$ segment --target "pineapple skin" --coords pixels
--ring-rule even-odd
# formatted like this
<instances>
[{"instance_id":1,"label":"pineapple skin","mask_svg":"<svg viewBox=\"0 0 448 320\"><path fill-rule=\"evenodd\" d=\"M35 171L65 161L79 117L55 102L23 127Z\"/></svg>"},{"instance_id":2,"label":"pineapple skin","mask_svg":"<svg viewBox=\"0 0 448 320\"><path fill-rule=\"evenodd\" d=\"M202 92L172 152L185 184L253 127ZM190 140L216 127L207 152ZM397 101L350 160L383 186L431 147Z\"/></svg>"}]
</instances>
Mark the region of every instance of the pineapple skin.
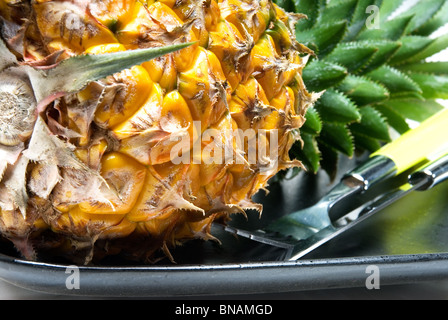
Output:
<instances>
[{"instance_id":1,"label":"pineapple skin","mask_svg":"<svg viewBox=\"0 0 448 320\"><path fill-rule=\"evenodd\" d=\"M299 161L289 159L290 147L300 138L299 130L305 121L304 114L317 97L306 90L301 73L310 50L296 42L293 27L297 17L287 13L268 0L144 1L38 1L7 2L0 5L0 13L4 19L22 27L23 36L21 59L28 63L57 62L81 54L98 54L186 42L195 42L192 46L150 61L88 85L83 91L59 98L43 110L45 125L51 134L69 143L76 157L101 177L79 169L39 162L29 164L27 178L29 198L26 216L22 215L15 206L4 183L0 183L1 202L0 233L15 245L27 259L37 259L40 252L48 251L88 263L119 253L145 262L154 261L160 251L173 260L169 249L189 239L215 239L210 233L211 223L216 220L227 221L232 213L244 213L246 209L262 210L261 206L252 202L252 196L267 186L268 180L281 170L302 165ZM255 139L257 152L264 151L268 158L250 158L250 139ZM242 144L235 132L254 133ZM230 151L231 159L213 157ZM19 12L27 12L27 23L23 24ZM180 145L183 157L174 161L179 152ZM17 10L17 6L23 6L28 10Z\"/></svg>"}]
</instances>

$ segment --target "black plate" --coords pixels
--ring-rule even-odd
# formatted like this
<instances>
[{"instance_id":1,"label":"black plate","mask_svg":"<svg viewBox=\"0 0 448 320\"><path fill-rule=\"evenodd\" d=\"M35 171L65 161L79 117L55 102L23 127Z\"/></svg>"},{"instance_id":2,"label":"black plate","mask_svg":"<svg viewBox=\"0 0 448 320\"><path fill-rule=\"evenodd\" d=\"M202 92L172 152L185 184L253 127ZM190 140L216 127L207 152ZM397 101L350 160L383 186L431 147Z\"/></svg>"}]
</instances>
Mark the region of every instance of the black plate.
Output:
<instances>
[{"instance_id":1,"label":"black plate","mask_svg":"<svg viewBox=\"0 0 448 320\"><path fill-rule=\"evenodd\" d=\"M298 261L292 262L280 261L281 251L218 231L214 234L221 240L221 244L213 242L192 241L173 251L177 264L164 261L152 266L132 265L115 260L101 266L78 266L80 289L70 289L70 281L74 270L71 265L45 262L33 262L22 260L7 246L0 247L0 278L19 287L54 294L107 297L173 297L273 293L335 288L365 287L370 273L369 266L376 266L379 273L379 282L382 286L396 284L407 284L425 281L448 279L448 200L448 183L426 192L415 192L333 240ZM316 201L332 186L326 174L311 176L303 173L293 179L279 184L272 184L268 196L261 194L256 197L264 204L265 209L261 220L256 213L249 213L248 222L241 216L235 217L233 224L250 229L262 227L279 216L310 205ZM341 172L355 164L354 160L342 167Z\"/></svg>"}]
</instances>

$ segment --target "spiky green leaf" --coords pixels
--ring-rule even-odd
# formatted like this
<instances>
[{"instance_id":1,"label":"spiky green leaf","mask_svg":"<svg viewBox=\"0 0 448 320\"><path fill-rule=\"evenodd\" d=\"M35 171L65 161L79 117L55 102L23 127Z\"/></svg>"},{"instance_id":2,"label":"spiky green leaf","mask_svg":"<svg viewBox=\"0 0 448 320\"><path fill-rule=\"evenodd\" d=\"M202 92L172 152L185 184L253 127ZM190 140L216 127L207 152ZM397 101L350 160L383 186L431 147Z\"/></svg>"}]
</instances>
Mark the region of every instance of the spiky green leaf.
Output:
<instances>
[{"instance_id":1,"label":"spiky green leaf","mask_svg":"<svg viewBox=\"0 0 448 320\"><path fill-rule=\"evenodd\" d=\"M407 132L410 128L407 122L406 123L406 118L398 111L394 108L389 106L386 104L377 104L376 106L375 104L375 109L379 111L383 117L387 120L388 125L400 134Z\"/></svg>"},{"instance_id":2,"label":"spiky green leaf","mask_svg":"<svg viewBox=\"0 0 448 320\"><path fill-rule=\"evenodd\" d=\"M321 132L322 126L322 122L319 113L312 107L309 107L305 116L306 120L305 124L302 126L301 131L305 132L312 135L317 135Z\"/></svg>"},{"instance_id":3,"label":"spiky green leaf","mask_svg":"<svg viewBox=\"0 0 448 320\"><path fill-rule=\"evenodd\" d=\"M328 122L324 122L323 125L322 130L318 138L318 141L339 152L351 157L354 153L354 147L353 138L348 128L344 124Z\"/></svg>"},{"instance_id":4,"label":"spiky green leaf","mask_svg":"<svg viewBox=\"0 0 448 320\"><path fill-rule=\"evenodd\" d=\"M439 75L448 75L448 61L444 61L442 62L424 62L409 64L398 66L399 69L406 72L412 72L423 73Z\"/></svg>"},{"instance_id":5,"label":"spiky green leaf","mask_svg":"<svg viewBox=\"0 0 448 320\"><path fill-rule=\"evenodd\" d=\"M322 95L320 99L316 102L315 107L319 113L322 120L326 122L334 122L347 123L356 122L360 120L361 116L355 104L351 100L341 93L336 91L332 89L329 89Z\"/></svg>"},{"instance_id":6,"label":"spiky green leaf","mask_svg":"<svg viewBox=\"0 0 448 320\"><path fill-rule=\"evenodd\" d=\"M433 100L406 99L403 100L390 100L380 104L381 108L386 107L395 112L405 119L409 119L414 121L421 122L445 108L437 102Z\"/></svg>"},{"instance_id":7,"label":"spiky green leaf","mask_svg":"<svg viewBox=\"0 0 448 320\"><path fill-rule=\"evenodd\" d=\"M443 35L437 38L428 46L423 50L415 55L411 58L407 59L407 63L412 63L419 62L431 57L436 54L444 50L448 47L448 34Z\"/></svg>"},{"instance_id":8,"label":"spiky green leaf","mask_svg":"<svg viewBox=\"0 0 448 320\"><path fill-rule=\"evenodd\" d=\"M324 143L318 141L318 144L321 155L321 159L320 163L321 167L329 176L331 180L335 180L337 171L338 166L338 162L340 157L340 152L331 147L330 147Z\"/></svg>"},{"instance_id":9,"label":"spiky green leaf","mask_svg":"<svg viewBox=\"0 0 448 320\"><path fill-rule=\"evenodd\" d=\"M448 23L448 3L446 0L445 3L440 9L432 18L427 21L416 30L413 32L416 34L424 36L428 36L430 35Z\"/></svg>"},{"instance_id":10,"label":"spiky green leaf","mask_svg":"<svg viewBox=\"0 0 448 320\"><path fill-rule=\"evenodd\" d=\"M392 0L394 1L388 0L384 0L381 5L380 8L380 21L383 22L385 21L394 13L401 7L406 0Z\"/></svg>"},{"instance_id":11,"label":"spiky green leaf","mask_svg":"<svg viewBox=\"0 0 448 320\"><path fill-rule=\"evenodd\" d=\"M368 104L377 103L388 99L390 95L387 89L383 86L367 78L358 76L348 75L337 87L338 90L344 93L353 101L359 106L363 106Z\"/></svg>"},{"instance_id":12,"label":"spiky green leaf","mask_svg":"<svg viewBox=\"0 0 448 320\"><path fill-rule=\"evenodd\" d=\"M365 29L361 31L357 38L359 40L391 40L395 41L401 38L405 33L407 27L412 19L412 15L403 17L387 21L381 23L380 28L377 29L373 28L369 29Z\"/></svg>"},{"instance_id":13,"label":"spiky green leaf","mask_svg":"<svg viewBox=\"0 0 448 320\"><path fill-rule=\"evenodd\" d=\"M393 65L398 65L403 64L409 59L410 59L424 50L429 46L436 40L425 37L419 36L405 36L400 39L402 46L391 59L389 63Z\"/></svg>"},{"instance_id":14,"label":"spiky green leaf","mask_svg":"<svg viewBox=\"0 0 448 320\"><path fill-rule=\"evenodd\" d=\"M359 0L341 0L339 1L331 1L324 9L320 11L317 21L317 23L328 23L334 21L340 21L345 20L350 22L358 1Z\"/></svg>"},{"instance_id":15,"label":"spiky green leaf","mask_svg":"<svg viewBox=\"0 0 448 320\"><path fill-rule=\"evenodd\" d=\"M319 92L329 88L341 82L346 77L348 73L346 69L342 66L333 63L327 62L320 60L311 61L303 71L303 78L306 85L308 89L315 92Z\"/></svg>"},{"instance_id":16,"label":"spiky green leaf","mask_svg":"<svg viewBox=\"0 0 448 320\"><path fill-rule=\"evenodd\" d=\"M389 139L389 130L393 129L400 134L409 130L408 119L421 122L442 107L435 99L447 97L448 91L446 85L448 62L430 62L424 61L448 47L448 34L430 38L426 37L448 22L448 0L434 0L416 1L410 8L406 8L405 0L360 0L356 1L342 0L315 1L293 0L296 4L304 4L312 14L312 22L307 25L313 28L302 33L297 33L299 42L310 44L312 49L316 49L319 61L312 58L304 70L305 83L310 91L328 90L314 106L312 119L320 116L322 128L320 134L314 129L309 131L314 148L317 141L321 159L320 166L333 177L336 169L339 154L350 154L350 145L357 149L373 151L380 146L381 142ZM376 24L369 25L367 20L372 18L375 11L368 10L369 6L379 6L379 16L375 17L374 22L379 22L379 29L375 29ZM356 110L362 117L360 121L354 123L352 117L343 118L349 113L345 109ZM341 26L342 20L347 23L343 39L334 36L341 35L336 28ZM296 6L296 12L303 13L300 6ZM371 56L369 50L377 50Z\"/></svg>"},{"instance_id":17,"label":"spiky green leaf","mask_svg":"<svg viewBox=\"0 0 448 320\"><path fill-rule=\"evenodd\" d=\"M411 96L420 97L422 93L421 88L411 79L408 76L396 69L388 66L383 66L365 75L369 78L383 85L387 88L391 95L391 97L402 96Z\"/></svg>"},{"instance_id":18,"label":"spiky green leaf","mask_svg":"<svg viewBox=\"0 0 448 320\"><path fill-rule=\"evenodd\" d=\"M387 123L380 113L372 107L366 106L367 107L360 108L361 120L360 122L351 124L349 128L354 134L355 132L359 135L383 141L390 141L389 129Z\"/></svg>"},{"instance_id":19,"label":"spiky green leaf","mask_svg":"<svg viewBox=\"0 0 448 320\"><path fill-rule=\"evenodd\" d=\"M78 91L82 89L90 82L95 81L142 63L174 51L180 50L192 44L193 43L184 43L168 46L144 49L130 50L121 52L107 53L99 55L85 55L75 56L69 59L63 61L56 67L45 72L37 70L31 72L30 76L36 95L37 100L40 101L47 97L59 92L68 93Z\"/></svg>"},{"instance_id":20,"label":"spiky green leaf","mask_svg":"<svg viewBox=\"0 0 448 320\"><path fill-rule=\"evenodd\" d=\"M341 41L345 34L347 29L347 21L343 21L327 24L320 24L315 27L311 29L305 30L296 30L296 37L297 41L305 45L314 51L320 57L324 56L333 50L337 45Z\"/></svg>"},{"instance_id":21,"label":"spiky green leaf","mask_svg":"<svg viewBox=\"0 0 448 320\"><path fill-rule=\"evenodd\" d=\"M401 15L402 17L413 16L410 22L406 28L406 33L410 33L418 29L437 14L444 4L446 0L426 0L422 1L419 1L411 8Z\"/></svg>"},{"instance_id":22,"label":"spiky green leaf","mask_svg":"<svg viewBox=\"0 0 448 320\"><path fill-rule=\"evenodd\" d=\"M422 96L426 99L448 99L448 76L427 74L417 73L409 73L409 77L415 82L419 85L422 90Z\"/></svg>"},{"instance_id":23,"label":"spiky green leaf","mask_svg":"<svg viewBox=\"0 0 448 320\"><path fill-rule=\"evenodd\" d=\"M320 7L324 5L325 1L307 0L291 0L294 4L295 8L295 12L300 13L307 15L308 19L306 20L300 20L297 25L297 30L305 30L311 28L315 23L317 19L319 13Z\"/></svg>"},{"instance_id":24,"label":"spiky green leaf","mask_svg":"<svg viewBox=\"0 0 448 320\"><path fill-rule=\"evenodd\" d=\"M352 132L353 137L356 147L361 150L366 150L370 152L373 152L377 150L381 147L381 143L376 139L363 135L361 135L355 132Z\"/></svg>"},{"instance_id":25,"label":"spiky green leaf","mask_svg":"<svg viewBox=\"0 0 448 320\"><path fill-rule=\"evenodd\" d=\"M293 158L300 159L309 172L315 173L319 170L321 157L320 156L320 151L316 141L315 136L304 132L301 133L301 138L303 142L303 148L296 145L292 148L290 153Z\"/></svg>"},{"instance_id":26,"label":"spiky green leaf","mask_svg":"<svg viewBox=\"0 0 448 320\"><path fill-rule=\"evenodd\" d=\"M345 67L349 73L355 73L364 68L372 59L375 54L378 50L377 46L372 45L368 45L364 43L354 42L346 42L338 45L329 55L325 57L325 61L332 62L341 65Z\"/></svg>"},{"instance_id":27,"label":"spiky green leaf","mask_svg":"<svg viewBox=\"0 0 448 320\"><path fill-rule=\"evenodd\" d=\"M293 1L291 0L276 0L275 3L286 11L289 12L294 12L295 10L295 6Z\"/></svg>"},{"instance_id":28,"label":"spiky green leaf","mask_svg":"<svg viewBox=\"0 0 448 320\"><path fill-rule=\"evenodd\" d=\"M360 41L358 42L360 45L373 46L377 48L377 52L376 53L362 71L362 73L366 73L371 71L387 63L395 54L399 50L401 46L401 42L396 41L382 40L368 40L366 41Z\"/></svg>"}]
</instances>

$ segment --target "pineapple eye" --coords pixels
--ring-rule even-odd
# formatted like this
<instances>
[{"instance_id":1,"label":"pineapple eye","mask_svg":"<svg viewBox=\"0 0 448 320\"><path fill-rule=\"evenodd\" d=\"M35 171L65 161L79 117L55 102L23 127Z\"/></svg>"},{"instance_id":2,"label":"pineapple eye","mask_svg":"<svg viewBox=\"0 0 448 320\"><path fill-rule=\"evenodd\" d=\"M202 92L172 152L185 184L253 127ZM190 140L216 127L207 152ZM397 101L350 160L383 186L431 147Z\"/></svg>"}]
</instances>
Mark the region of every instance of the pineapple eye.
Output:
<instances>
[{"instance_id":1,"label":"pineapple eye","mask_svg":"<svg viewBox=\"0 0 448 320\"><path fill-rule=\"evenodd\" d=\"M8 146L14 146L19 144L30 136L36 119L35 112L36 108L36 104L32 90L26 82L20 79L13 78L9 76L4 75L0 77L0 144Z\"/></svg>"}]
</instances>

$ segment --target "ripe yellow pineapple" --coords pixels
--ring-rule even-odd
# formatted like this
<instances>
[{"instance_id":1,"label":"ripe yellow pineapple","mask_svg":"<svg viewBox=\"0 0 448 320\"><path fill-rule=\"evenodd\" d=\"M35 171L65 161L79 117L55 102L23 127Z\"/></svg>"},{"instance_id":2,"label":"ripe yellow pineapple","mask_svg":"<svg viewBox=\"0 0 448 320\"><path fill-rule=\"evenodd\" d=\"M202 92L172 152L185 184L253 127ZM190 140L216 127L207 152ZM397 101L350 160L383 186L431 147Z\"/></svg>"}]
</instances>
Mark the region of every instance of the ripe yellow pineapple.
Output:
<instances>
[{"instance_id":1,"label":"ripe yellow pineapple","mask_svg":"<svg viewBox=\"0 0 448 320\"><path fill-rule=\"evenodd\" d=\"M38 116L30 119L23 132L12 134L15 142L6 145L6 132L0 132L0 153L6 155L0 166L0 230L2 235L13 242L27 258L35 259L41 250L53 249L73 257L82 252L86 263L105 255L123 252L138 259L151 260L160 248L170 257L169 248L191 238L212 239L210 224L217 219L226 221L232 213L244 213L244 209L261 210L261 206L251 201L252 196L267 185L268 180L280 170L301 165L300 161L291 161L288 152L293 143L300 139L299 128L303 125L306 109L316 100L316 95L308 93L302 81L301 73L310 50L295 41L294 24L300 16L288 14L268 0L185 0L139 1L135 0L83 1L1 1L0 7L3 23L2 34L9 48L22 64L44 69L65 60L87 54L97 56L110 53L188 43L192 45L90 83L79 90L46 98L37 107Z\"/></svg>"}]
</instances>

